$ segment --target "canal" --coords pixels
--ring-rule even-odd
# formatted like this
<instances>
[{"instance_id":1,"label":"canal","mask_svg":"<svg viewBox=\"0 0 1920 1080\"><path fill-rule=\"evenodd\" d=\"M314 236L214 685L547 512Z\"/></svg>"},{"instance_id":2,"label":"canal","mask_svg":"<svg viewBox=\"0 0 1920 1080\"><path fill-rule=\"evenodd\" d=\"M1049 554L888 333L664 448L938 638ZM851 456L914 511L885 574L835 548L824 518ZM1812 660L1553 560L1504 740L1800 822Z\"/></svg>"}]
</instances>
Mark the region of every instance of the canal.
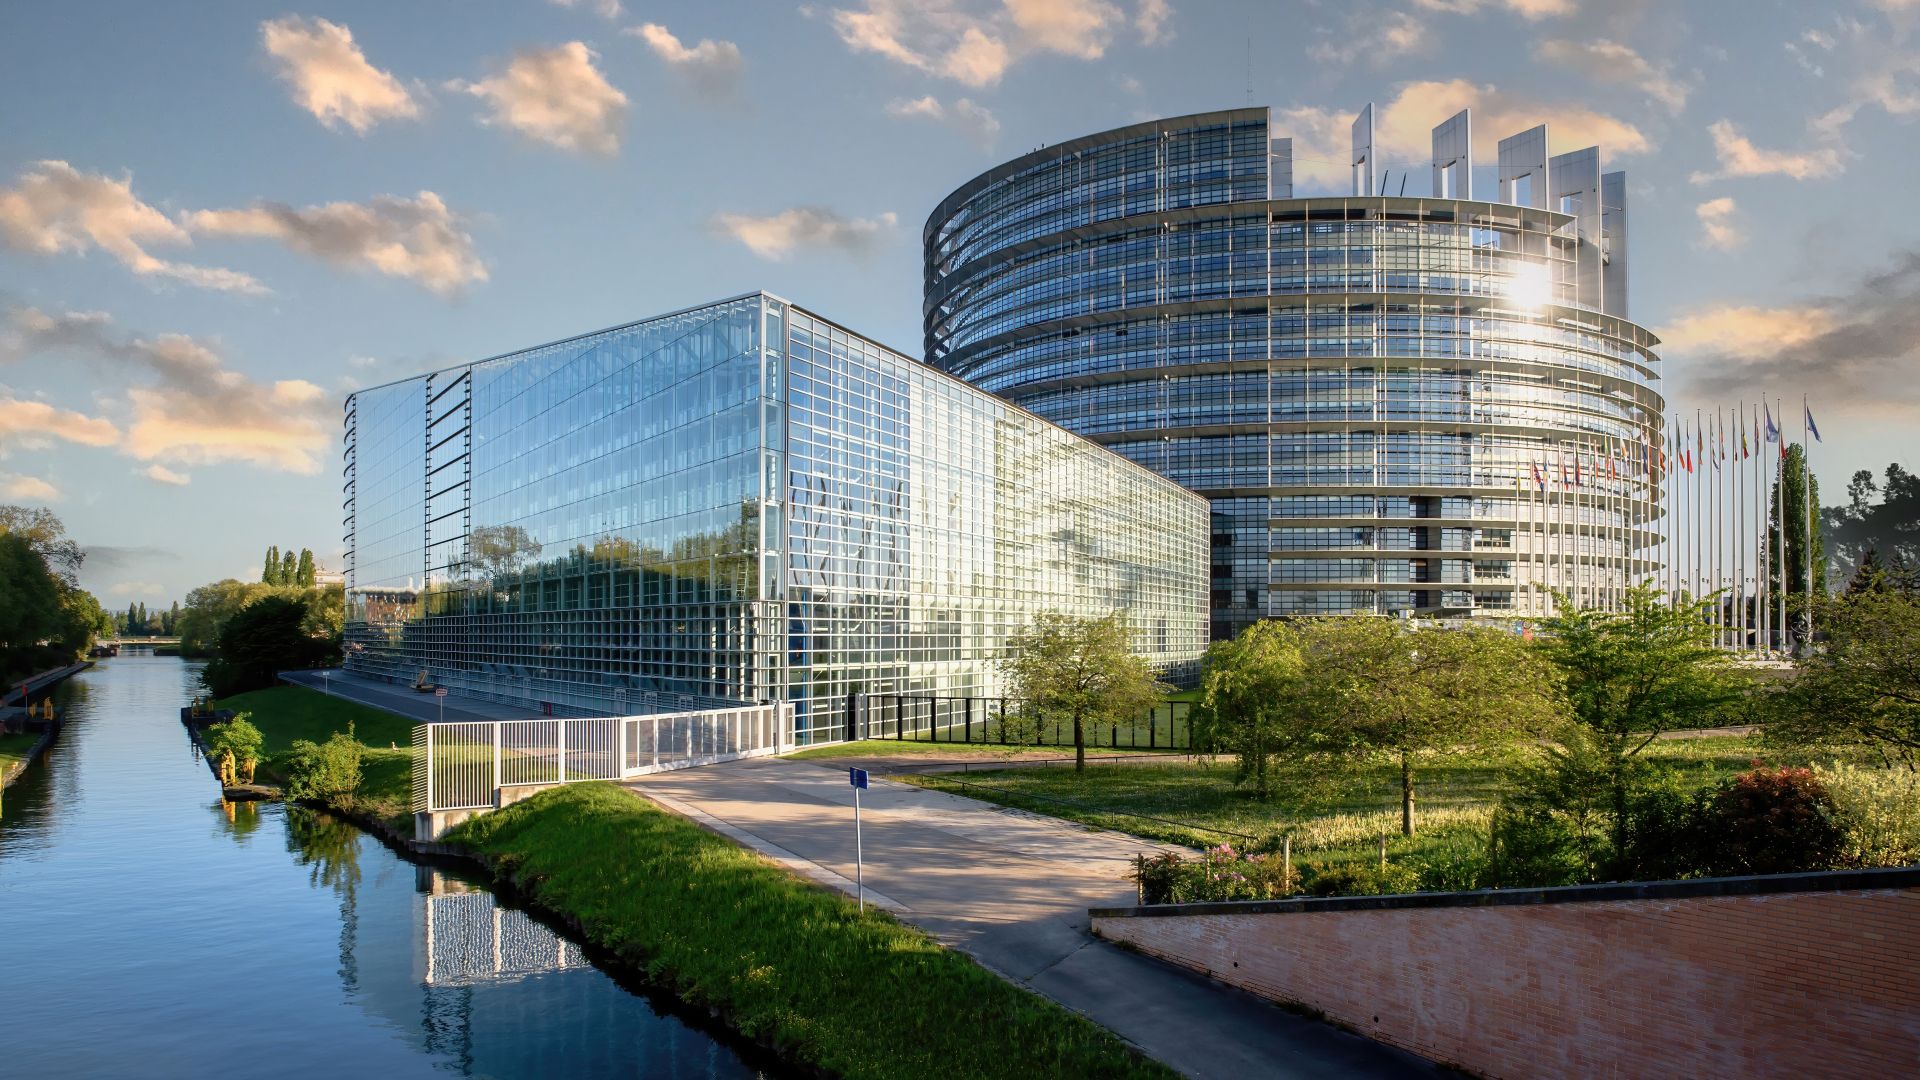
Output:
<instances>
[{"instance_id":1,"label":"canal","mask_svg":"<svg viewBox=\"0 0 1920 1080\"><path fill-rule=\"evenodd\" d=\"M652 1006L588 962L577 946L458 875L415 866L351 825L302 808L271 804L225 804L178 721L178 711L197 691L196 665L141 650L103 661L57 691L68 725L46 757L0 797L0 1070L19 1077L250 1074L289 1076L624 1076L729 1078L761 1075L727 1046Z\"/></svg>"}]
</instances>

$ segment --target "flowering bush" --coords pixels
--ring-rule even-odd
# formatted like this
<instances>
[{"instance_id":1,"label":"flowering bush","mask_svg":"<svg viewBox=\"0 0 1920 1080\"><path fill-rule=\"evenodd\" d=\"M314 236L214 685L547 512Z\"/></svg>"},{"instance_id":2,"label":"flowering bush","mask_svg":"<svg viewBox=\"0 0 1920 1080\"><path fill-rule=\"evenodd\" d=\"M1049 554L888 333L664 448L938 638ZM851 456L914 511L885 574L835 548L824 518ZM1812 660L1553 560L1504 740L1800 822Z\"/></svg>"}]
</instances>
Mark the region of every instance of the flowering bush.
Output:
<instances>
[{"instance_id":1,"label":"flowering bush","mask_svg":"<svg viewBox=\"0 0 1920 1080\"><path fill-rule=\"evenodd\" d=\"M1171 852L1151 858L1136 856L1133 876L1143 902L1149 904L1275 899L1297 893L1298 871L1289 872L1283 855L1267 853L1248 853L1236 850L1228 843L1205 849L1197 858L1185 859Z\"/></svg>"},{"instance_id":2,"label":"flowering bush","mask_svg":"<svg viewBox=\"0 0 1920 1080\"><path fill-rule=\"evenodd\" d=\"M1812 771L1830 795L1846 832L1843 856L1846 865L1864 867L1902 866L1920 862L1920 776L1904 769L1872 769L1837 763L1830 766L1816 766Z\"/></svg>"},{"instance_id":3,"label":"flowering bush","mask_svg":"<svg viewBox=\"0 0 1920 1080\"><path fill-rule=\"evenodd\" d=\"M1785 873L1829 869L1841 864L1846 846L1846 830L1826 785L1807 767L1768 768L1757 765L1722 785L1702 802L1709 845L1706 854L1708 873L1718 875Z\"/></svg>"}]
</instances>

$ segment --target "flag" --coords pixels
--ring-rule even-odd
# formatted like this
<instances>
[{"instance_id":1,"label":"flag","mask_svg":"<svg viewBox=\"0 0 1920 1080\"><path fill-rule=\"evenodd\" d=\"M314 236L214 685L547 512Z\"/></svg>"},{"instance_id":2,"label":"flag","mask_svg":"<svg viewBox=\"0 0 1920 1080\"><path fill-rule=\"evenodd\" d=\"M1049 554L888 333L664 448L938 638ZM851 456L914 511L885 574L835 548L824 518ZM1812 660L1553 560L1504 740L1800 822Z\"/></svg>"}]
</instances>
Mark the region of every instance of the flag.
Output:
<instances>
[{"instance_id":1,"label":"flag","mask_svg":"<svg viewBox=\"0 0 1920 1080\"><path fill-rule=\"evenodd\" d=\"M1569 473L1566 461L1564 457L1557 453L1556 457L1559 464L1560 478L1560 482L1563 489L1568 486L1569 477Z\"/></svg>"},{"instance_id":2,"label":"flag","mask_svg":"<svg viewBox=\"0 0 1920 1080\"><path fill-rule=\"evenodd\" d=\"M1748 442L1745 430L1743 426L1740 433L1739 460L1746 460L1750 455Z\"/></svg>"},{"instance_id":3,"label":"flag","mask_svg":"<svg viewBox=\"0 0 1920 1080\"><path fill-rule=\"evenodd\" d=\"M1573 481L1576 486L1584 486L1584 482L1581 469L1581 461L1579 455L1576 454L1574 459L1573 472Z\"/></svg>"},{"instance_id":4,"label":"flag","mask_svg":"<svg viewBox=\"0 0 1920 1080\"><path fill-rule=\"evenodd\" d=\"M1780 441L1780 431L1771 415L1770 407L1763 402L1763 409L1765 413L1765 437L1768 442Z\"/></svg>"},{"instance_id":5,"label":"flag","mask_svg":"<svg viewBox=\"0 0 1920 1080\"><path fill-rule=\"evenodd\" d=\"M1820 432L1811 414L1809 407L1803 402L1803 407L1806 429L1811 434L1815 441L1824 441L1821 437Z\"/></svg>"},{"instance_id":6,"label":"flag","mask_svg":"<svg viewBox=\"0 0 1920 1080\"><path fill-rule=\"evenodd\" d=\"M1543 492L1545 491L1545 481L1538 461L1530 462L1533 480L1537 487Z\"/></svg>"}]
</instances>

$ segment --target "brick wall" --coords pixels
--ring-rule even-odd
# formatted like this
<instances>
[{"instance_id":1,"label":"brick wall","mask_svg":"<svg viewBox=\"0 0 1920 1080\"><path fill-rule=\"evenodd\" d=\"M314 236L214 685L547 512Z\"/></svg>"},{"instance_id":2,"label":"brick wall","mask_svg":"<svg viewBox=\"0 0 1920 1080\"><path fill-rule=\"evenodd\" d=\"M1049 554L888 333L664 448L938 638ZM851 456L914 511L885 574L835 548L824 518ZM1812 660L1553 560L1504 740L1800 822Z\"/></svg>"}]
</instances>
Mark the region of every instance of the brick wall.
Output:
<instances>
[{"instance_id":1,"label":"brick wall","mask_svg":"<svg viewBox=\"0 0 1920 1080\"><path fill-rule=\"evenodd\" d=\"M1094 912L1093 932L1281 1002L1305 1005L1358 1032L1474 1073L1493 1077L1920 1076L1920 889L1906 870L1895 887L1741 895L1647 896L1657 888L1601 887L1628 891L1633 898L1567 899L1537 889L1531 902L1498 893L1461 903L1361 909L1314 901L1239 905L1220 904Z\"/></svg>"}]
</instances>

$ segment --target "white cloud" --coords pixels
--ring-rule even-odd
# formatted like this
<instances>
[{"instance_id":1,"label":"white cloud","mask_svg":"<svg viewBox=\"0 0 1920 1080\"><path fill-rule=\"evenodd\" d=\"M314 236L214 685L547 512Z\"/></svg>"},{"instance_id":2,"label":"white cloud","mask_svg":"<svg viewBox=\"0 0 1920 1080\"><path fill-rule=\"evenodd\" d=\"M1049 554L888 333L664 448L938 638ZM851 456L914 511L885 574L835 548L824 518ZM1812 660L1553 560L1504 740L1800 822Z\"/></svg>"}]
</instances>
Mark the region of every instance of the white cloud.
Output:
<instances>
[{"instance_id":1,"label":"white cloud","mask_svg":"<svg viewBox=\"0 0 1920 1080\"><path fill-rule=\"evenodd\" d=\"M1498 138L1548 122L1556 146L1562 150L1598 144L1608 156L1646 153L1653 143L1632 123L1580 105L1538 102L1494 87L1457 79L1445 82L1432 81L1405 83L1377 115L1375 134L1378 158L1387 163L1425 162L1431 155L1431 127L1464 108L1472 108L1477 142L1473 150L1478 161L1493 162ZM1276 134L1293 136L1295 184L1345 191L1349 184L1351 112L1304 106L1277 110Z\"/></svg>"},{"instance_id":2,"label":"white cloud","mask_svg":"<svg viewBox=\"0 0 1920 1080\"><path fill-rule=\"evenodd\" d=\"M12 413L41 431L93 445L116 444L122 453L147 463L201 464L236 460L275 470L317 474L339 419L323 391L305 380L257 381L227 367L215 346L182 334L163 334L145 338L117 333L108 317L97 313L50 315L30 308L13 312L11 333L0 344L8 355L18 359L68 351L108 365L114 382L126 381L129 375L146 375L152 382L126 388L131 419L123 435L104 420L80 425L78 413L49 418L56 410L37 402L12 402ZM5 431L8 404L0 401L0 432Z\"/></svg>"},{"instance_id":3,"label":"white cloud","mask_svg":"<svg viewBox=\"0 0 1920 1080\"><path fill-rule=\"evenodd\" d=\"M421 106L399 79L369 63L348 28L322 19L291 15L261 23L263 47L279 62L279 77L291 87L293 100L330 129L340 122L363 134L383 119L417 117Z\"/></svg>"},{"instance_id":4,"label":"white cloud","mask_svg":"<svg viewBox=\"0 0 1920 1080\"><path fill-rule=\"evenodd\" d=\"M1638 87L1673 114L1683 110L1692 89L1689 83L1676 77L1666 65L1654 63L1625 44L1605 39L1583 40L1552 39L1541 42L1536 50L1536 58L1543 63L1560 65L1582 73L1596 80Z\"/></svg>"},{"instance_id":5,"label":"white cloud","mask_svg":"<svg viewBox=\"0 0 1920 1080\"><path fill-rule=\"evenodd\" d=\"M150 254L148 246L187 246L192 242L188 230L133 194L130 175L119 180L78 170L64 161L50 160L32 163L10 188L0 188L0 246L46 255L68 252L84 253L98 247L137 275L167 278L206 288L247 293L266 293L266 287L246 273L169 261Z\"/></svg>"},{"instance_id":6,"label":"white cloud","mask_svg":"<svg viewBox=\"0 0 1920 1080\"><path fill-rule=\"evenodd\" d=\"M191 476L168 468L164 465L154 464L146 468L141 474L159 483L172 486L188 486L191 481Z\"/></svg>"},{"instance_id":7,"label":"white cloud","mask_svg":"<svg viewBox=\"0 0 1920 1080\"><path fill-rule=\"evenodd\" d=\"M1355 11L1349 19L1345 29L1329 32L1328 38L1309 47L1307 55L1315 61L1327 64L1346 64L1365 58L1372 66L1382 66L1406 56L1423 51L1430 42L1427 26L1406 12L1393 12L1383 16L1367 11Z\"/></svg>"},{"instance_id":8,"label":"white cloud","mask_svg":"<svg viewBox=\"0 0 1920 1080\"><path fill-rule=\"evenodd\" d=\"M422 191L413 199L382 195L363 203L338 202L298 209L279 203L261 202L247 208L196 212L187 216L187 223L198 233L275 239L293 250L341 267L372 271L413 281L441 295L456 295L468 285L487 280L488 271L475 252L463 219L451 212L437 193Z\"/></svg>"},{"instance_id":9,"label":"white cloud","mask_svg":"<svg viewBox=\"0 0 1920 1080\"><path fill-rule=\"evenodd\" d=\"M1659 331L1663 355L1745 354L1773 356L1801 346L1834 329L1837 321L1831 310L1819 305L1764 307L1741 305L1717 305L1683 317Z\"/></svg>"},{"instance_id":10,"label":"white cloud","mask_svg":"<svg viewBox=\"0 0 1920 1080\"><path fill-rule=\"evenodd\" d=\"M1083 59L1099 59L1110 42L1112 26L1124 20L1119 9L1104 0L1004 0L1006 10L1014 25L1027 41L1039 48Z\"/></svg>"},{"instance_id":11,"label":"white cloud","mask_svg":"<svg viewBox=\"0 0 1920 1080\"><path fill-rule=\"evenodd\" d=\"M1758 147L1727 120L1719 120L1709 126L1719 167L1711 171L1696 171L1689 176L1692 183L1701 184L1724 178L1782 175L1796 180L1818 179L1839 174L1846 168L1840 149L1830 146L1799 152L1769 150Z\"/></svg>"},{"instance_id":12,"label":"white cloud","mask_svg":"<svg viewBox=\"0 0 1920 1080\"><path fill-rule=\"evenodd\" d=\"M943 123L984 146L991 144L1000 129L1000 123L991 111L968 98L959 98L950 106L944 105L931 94L917 99L897 99L887 104L886 111L890 116L906 119L928 119Z\"/></svg>"},{"instance_id":13,"label":"white cloud","mask_svg":"<svg viewBox=\"0 0 1920 1080\"><path fill-rule=\"evenodd\" d=\"M530 49L518 53L502 74L474 83L453 81L448 88L480 98L491 107L483 123L508 127L528 137L566 150L612 156L618 151L628 98L610 84L593 64L597 55L583 43L575 40L550 49Z\"/></svg>"},{"instance_id":14,"label":"white cloud","mask_svg":"<svg viewBox=\"0 0 1920 1080\"><path fill-rule=\"evenodd\" d=\"M1175 34L1167 26L1171 19L1173 12L1168 0L1138 0L1134 22L1135 27L1140 35L1142 43L1151 46L1171 41Z\"/></svg>"},{"instance_id":15,"label":"white cloud","mask_svg":"<svg viewBox=\"0 0 1920 1080\"><path fill-rule=\"evenodd\" d=\"M1415 6L1429 10L1450 14L1473 15L1484 9L1503 9L1530 21L1537 21L1551 17L1570 15L1577 9L1574 0L1415 0Z\"/></svg>"},{"instance_id":16,"label":"white cloud","mask_svg":"<svg viewBox=\"0 0 1920 1080\"><path fill-rule=\"evenodd\" d=\"M1747 237L1735 219L1737 205L1732 197L1719 197L1699 204L1695 211L1702 228L1702 240L1709 247L1725 250L1732 250L1744 245Z\"/></svg>"},{"instance_id":17,"label":"white cloud","mask_svg":"<svg viewBox=\"0 0 1920 1080\"><path fill-rule=\"evenodd\" d=\"M107 590L111 595L126 596L134 596L159 594L164 592L165 587L158 583L138 581L123 581L112 584Z\"/></svg>"},{"instance_id":18,"label":"white cloud","mask_svg":"<svg viewBox=\"0 0 1920 1080\"><path fill-rule=\"evenodd\" d=\"M0 396L0 453L14 445L32 448L46 447L55 439L86 446L103 447L115 445L120 439L120 431L111 421L56 407L45 402Z\"/></svg>"},{"instance_id":19,"label":"white cloud","mask_svg":"<svg viewBox=\"0 0 1920 1080\"><path fill-rule=\"evenodd\" d=\"M621 0L569 0L548 0L555 6L567 8L583 7L610 21L622 17L624 10Z\"/></svg>"},{"instance_id":20,"label":"white cloud","mask_svg":"<svg viewBox=\"0 0 1920 1080\"><path fill-rule=\"evenodd\" d=\"M993 85L1016 61L1044 51L1086 60L1103 57L1117 32L1131 23L1148 44L1169 39L1166 23L1172 11L1164 0L1145 0L1139 3L1131 20L1113 0L1000 0L995 5L978 0L864 0L859 8L835 8L824 12L843 42L855 52L870 52L911 67L977 87Z\"/></svg>"},{"instance_id":21,"label":"white cloud","mask_svg":"<svg viewBox=\"0 0 1920 1080\"><path fill-rule=\"evenodd\" d=\"M20 474L0 473L0 497L23 500L48 502L61 500L64 496L63 492L48 481L35 477Z\"/></svg>"},{"instance_id":22,"label":"white cloud","mask_svg":"<svg viewBox=\"0 0 1920 1080\"><path fill-rule=\"evenodd\" d=\"M743 62L740 50L732 41L703 39L691 47L686 46L663 25L648 22L640 27L628 28L624 33L641 38L653 52L684 77L694 89L709 98L730 99L736 94Z\"/></svg>"},{"instance_id":23,"label":"white cloud","mask_svg":"<svg viewBox=\"0 0 1920 1080\"><path fill-rule=\"evenodd\" d=\"M896 214L887 212L870 219L850 218L826 208L801 206L792 208L770 216L757 216L734 213L720 213L714 219L715 228L744 244L757 255L772 260L782 260L798 247L835 250L858 257L869 254L897 224Z\"/></svg>"}]
</instances>

